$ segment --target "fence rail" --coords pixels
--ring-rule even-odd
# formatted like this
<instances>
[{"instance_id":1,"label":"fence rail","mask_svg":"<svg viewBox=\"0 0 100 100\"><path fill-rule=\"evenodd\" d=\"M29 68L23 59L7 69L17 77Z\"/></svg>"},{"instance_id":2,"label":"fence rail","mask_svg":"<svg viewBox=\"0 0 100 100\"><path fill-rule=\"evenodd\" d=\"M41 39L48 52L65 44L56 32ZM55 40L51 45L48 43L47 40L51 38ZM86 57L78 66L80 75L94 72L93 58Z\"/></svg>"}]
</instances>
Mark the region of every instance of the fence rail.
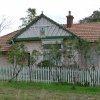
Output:
<instances>
[{"instance_id":1,"label":"fence rail","mask_svg":"<svg viewBox=\"0 0 100 100\"><path fill-rule=\"evenodd\" d=\"M88 85L92 86L96 85L100 85L100 70L92 70L92 69L90 70L78 69L79 68L75 69L74 67L74 69L62 67L56 68L58 67L32 67L31 72L31 81L38 82L44 82L48 83L57 82L72 83L76 83L84 85ZM18 66L16 70L13 70L15 69L11 66L7 67L3 66L0 66L0 80L10 80L19 69L19 68ZM21 71L19 72L18 76L14 78L14 80L19 81L30 81L30 71L29 67L23 67Z\"/></svg>"}]
</instances>

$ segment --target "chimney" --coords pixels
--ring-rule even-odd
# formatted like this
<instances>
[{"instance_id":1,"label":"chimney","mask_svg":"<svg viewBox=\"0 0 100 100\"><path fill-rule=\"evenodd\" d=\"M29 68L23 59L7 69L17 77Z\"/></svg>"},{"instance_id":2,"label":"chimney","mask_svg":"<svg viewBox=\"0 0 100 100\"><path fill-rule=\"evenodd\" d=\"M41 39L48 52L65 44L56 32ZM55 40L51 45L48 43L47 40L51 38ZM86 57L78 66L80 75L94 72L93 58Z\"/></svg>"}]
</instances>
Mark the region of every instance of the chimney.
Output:
<instances>
[{"instance_id":1,"label":"chimney","mask_svg":"<svg viewBox=\"0 0 100 100\"><path fill-rule=\"evenodd\" d=\"M71 25L72 27L74 17L71 15L71 11L69 11L69 15L65 17L67 17L67 28L71 28Z\"/></svg>"}]
</instances>

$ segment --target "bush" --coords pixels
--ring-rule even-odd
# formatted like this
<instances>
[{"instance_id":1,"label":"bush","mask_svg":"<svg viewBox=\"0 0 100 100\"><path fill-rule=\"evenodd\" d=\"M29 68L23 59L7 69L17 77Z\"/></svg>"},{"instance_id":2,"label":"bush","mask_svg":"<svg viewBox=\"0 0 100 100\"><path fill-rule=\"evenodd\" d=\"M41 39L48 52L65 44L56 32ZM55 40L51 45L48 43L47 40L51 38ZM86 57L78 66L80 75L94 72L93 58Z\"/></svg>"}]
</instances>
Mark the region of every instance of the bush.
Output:
<instances>
[{"instance_id":1,"label":"bush","mask_svg":"<svg viewBox=\"0 0 100 100\"><path fill-rule=\"evenodd\" d=\"M37 66L40 67L49 67L53 65L49 60L44 60L40 62L40 64L39 62Z\"/></svg>"}]
</instances>

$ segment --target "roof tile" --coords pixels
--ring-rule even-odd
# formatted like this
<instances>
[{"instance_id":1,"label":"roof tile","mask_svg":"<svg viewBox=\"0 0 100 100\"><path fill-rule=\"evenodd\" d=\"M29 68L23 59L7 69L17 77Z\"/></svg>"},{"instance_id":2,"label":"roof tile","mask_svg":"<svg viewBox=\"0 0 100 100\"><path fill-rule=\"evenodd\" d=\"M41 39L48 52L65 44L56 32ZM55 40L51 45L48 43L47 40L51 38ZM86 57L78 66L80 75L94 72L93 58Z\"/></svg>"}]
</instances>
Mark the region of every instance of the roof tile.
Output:
<instances>
[{"instance_id":1,"label":"roof tile","mask_svg":"<svg viewBox=\"0 0 100 100\"><path fill-rule=\"evenodd\" d=\"M7 41L11 39L16 33L17 35L17 31L13 31L15 32L12 32L8 34L1 37L0 38L0 51L8 51L10 49L11 45L6 43L8 42Z\"/></svg>"},{"instance_id":2,"label":"roof tile","mask_svg":"<svg viewBox=\"0 0 100 100\"><path fill-rule=\"evenodd\" d=\"M96 41L100 36L100 22L96 22L94 23L77 24L72 24L74 25L70 28L66 28L74 34L80 37L81 38L89 41L92 42ZM8 51L10 49L11 45L6 43L8 42L7 41L9 40L17 34L17 31L13 31L15 32L12 32L8 34L1 37L0 38L0 42L1 50L0 51ZM65 27L67 26L65 25L64 25Z\"/></svg>"},{"instance_id":3,"label":"roof tile","mask_svg":"<svg viewBox=\"0 0 100 100\"><path fill-rule=\"evenodd\" d=\"M100 39L100 22L92 22L94 23L90 23L78 24L73 24L71 28L67 28L69 30L81 38L82 38L88 41L93 42L97 40L99 37ZM66 27L66 25L64 26Z\"/></svg>"}]
</instances>

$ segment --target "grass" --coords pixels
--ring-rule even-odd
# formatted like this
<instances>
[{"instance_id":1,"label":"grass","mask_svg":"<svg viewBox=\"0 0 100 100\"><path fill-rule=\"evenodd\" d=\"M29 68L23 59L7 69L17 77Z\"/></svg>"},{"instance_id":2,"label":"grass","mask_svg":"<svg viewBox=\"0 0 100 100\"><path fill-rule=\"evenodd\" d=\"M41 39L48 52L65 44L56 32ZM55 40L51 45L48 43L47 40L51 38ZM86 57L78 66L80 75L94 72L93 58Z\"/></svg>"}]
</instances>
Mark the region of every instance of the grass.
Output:
<instances>
[{"instance_id":1,"label":"grass","mask_svg":"<svg viewBox=\"0 0 100 100\"><path fill-rule=\"evenodd\" d=\"M53 84L37 83L21 82L12 82L10 83L6 81L4 82L5 81L0 81L0 100L79 100L77 99L82 100L100 100L99 97L100 99L99 93L100 95L100 87L85 87L77 86L76 84L75 88L71 88L73 87L73 85L63 84L65 85L60 84L56 84L52 83Z\"/></svg>"},{"instance_id":2,"label":"grass","mask_svg":"<svg viewBox=\"0 0 100 100\"><path fill-rule=\"evenodd\" d=\"M86 93L90 94L94 94L92 93L96 94L100 93L100 87L88 87L75 85L75 89L73 89L73 85L69 84L62 84L64 85L60 84L52 83L53 84L39 83L30 82L32 83L28 82L14 82L16 81L9 83L11 82L4 81L0 81L0 88L11 88L25 90L34 90L32 89L39 90L44 89L50 91L65 92L74 92L74 91L78 93L85 93L86 95Z\"/></svg>"}]
</instances>

